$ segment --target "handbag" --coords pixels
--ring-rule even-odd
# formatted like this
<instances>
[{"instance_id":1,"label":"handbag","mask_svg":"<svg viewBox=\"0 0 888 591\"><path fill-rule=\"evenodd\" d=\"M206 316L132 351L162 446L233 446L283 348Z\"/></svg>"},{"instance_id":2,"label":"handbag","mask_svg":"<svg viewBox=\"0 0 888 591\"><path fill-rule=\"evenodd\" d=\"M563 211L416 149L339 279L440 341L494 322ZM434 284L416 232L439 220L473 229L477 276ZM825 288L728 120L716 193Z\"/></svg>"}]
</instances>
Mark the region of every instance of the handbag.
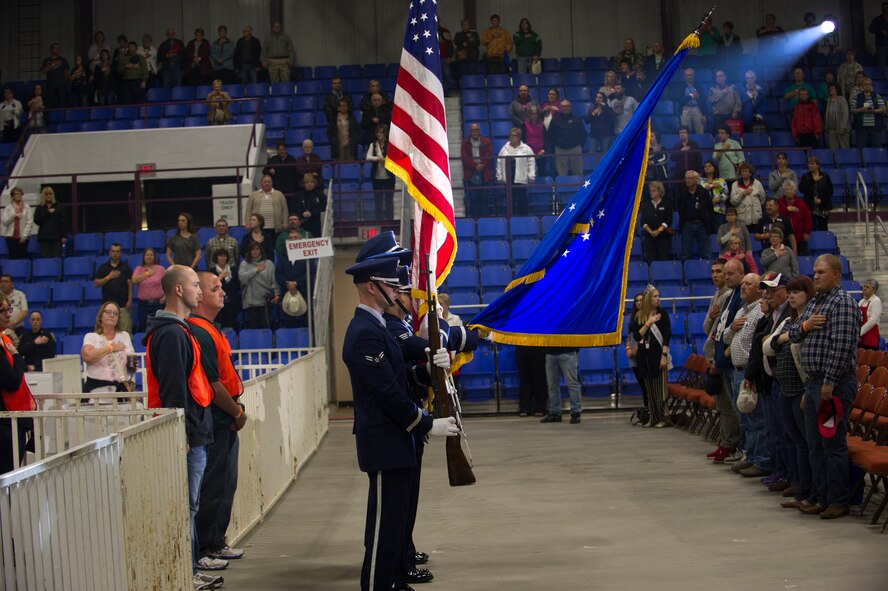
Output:
<instances>
[{"instance_id":1,"label":"handbag","mask_svg":"<svg viewBox=\"0 0 888 591\"><path fill-rule=\"evenodd\" d=\"M542 70L541 64L541 60L538 58L533 58L531 65L531 73L534 75L540 75Z\"/></svg>"}]
</instances>

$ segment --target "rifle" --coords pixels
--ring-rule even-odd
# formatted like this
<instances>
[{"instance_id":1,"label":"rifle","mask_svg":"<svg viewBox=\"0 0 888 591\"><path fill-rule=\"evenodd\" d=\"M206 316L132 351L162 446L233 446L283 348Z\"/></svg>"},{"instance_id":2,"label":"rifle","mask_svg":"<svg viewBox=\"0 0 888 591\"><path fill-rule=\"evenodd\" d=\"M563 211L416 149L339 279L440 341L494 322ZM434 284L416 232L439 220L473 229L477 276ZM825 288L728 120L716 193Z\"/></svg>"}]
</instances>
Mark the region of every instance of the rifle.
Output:
<instances>
[{"instance_id":1,"label":"rifle","mask_svg":"<svg viewBox=\"0 0 888 591\"><path fill-rule=\"evenodd\" d=\"M446 454L449 482L451 486L462 486L474 484L476 480L471 465L462 448L460 436L464 436L460 418L460 411L458 397L451 378L445 370L430 363L428 366L439 417L446 417L451 416L455 418L461 435L445 438ZM427 281L428 311L427 315L429 348L433 352L438 350L441 346L441 339L437 313L437 298L434 275L429 267L429 256L426 254L426 268L425 273Z\"/></svg>"}]
</instances>

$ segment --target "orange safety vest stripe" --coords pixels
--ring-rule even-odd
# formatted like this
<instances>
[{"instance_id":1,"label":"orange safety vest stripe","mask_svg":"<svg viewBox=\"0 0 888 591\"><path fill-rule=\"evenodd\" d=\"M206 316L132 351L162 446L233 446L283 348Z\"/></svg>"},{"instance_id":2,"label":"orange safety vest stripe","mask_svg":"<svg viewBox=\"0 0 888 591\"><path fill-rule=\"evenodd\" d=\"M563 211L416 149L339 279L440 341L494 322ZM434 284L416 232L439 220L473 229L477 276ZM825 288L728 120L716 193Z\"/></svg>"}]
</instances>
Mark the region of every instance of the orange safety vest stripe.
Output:
<instances>
[{"instance_id":1,"label":"orange safety vest stripe","mask_svg":"<svg viewBox=\"0 0 888 591\"><path fill-rule=\"evenodd\" d=\"M232 398L236 399L243 393L244 387L240 376L235 368L231 358L231 349L230 344L225 336L210 322L203 318L189 317L187 322L205 329L213 340L215 347L217 364L219 372L219 380Z\"/></svg>"},{"instance_id":2,"label":"orange safety vest stripe","mask_svg":"<svg viewBox=\"0 0 888 591\"><path fill-rule=\"evenodd\" d=\"M187 377L187 386L192 398L200 407L205 408L209 406L213 399L215 394L207 379L206 375L200 363L200 350L198 344L188 329L180 325L181 329L185 332L192 346L193 358L191 369ZM159 393L159 385L153 372L150 357L151 342L154 332L148 338L146 349L146 359L148 390L148 398L149 408L163 408Z\"/></svg>"},{"instance_id":3,"label":"orange safety vest stripe","mask_svg":"<svg viewBox=\"0 0 888 591\"><path fill-rule=\"evenodd\" d=\"M23 376L19 387L14 391L0 390L4 406L7 411L33 411L37 409L36 402ZM3 333L0 338L2 338L3 350L11 366L14 366L14 359L6 347L13 344L10 338Z\"/></svg>"}]
</instances>

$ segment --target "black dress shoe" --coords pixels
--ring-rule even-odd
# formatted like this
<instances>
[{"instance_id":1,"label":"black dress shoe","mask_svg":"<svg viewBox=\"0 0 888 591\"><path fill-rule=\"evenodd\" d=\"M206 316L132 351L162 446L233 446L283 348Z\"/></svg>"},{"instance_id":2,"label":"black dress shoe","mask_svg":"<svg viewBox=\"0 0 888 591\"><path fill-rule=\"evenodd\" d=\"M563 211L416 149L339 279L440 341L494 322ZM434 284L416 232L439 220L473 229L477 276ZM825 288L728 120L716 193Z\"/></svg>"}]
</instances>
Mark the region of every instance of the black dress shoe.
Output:
<instances>
[{"instance_id":1,"label":"black dress shoe","mask_svg":"<svg viewBox=\"0 0 888 591\"><path fill-rule=\"evenodd\" d=\"M414 558L414 564L418 565L427 563L429 560L429 556L427 553L416 551Z\"/></svg>"},{"instance_id":2,"label":"black dress shoe","mask_svg":"<svg viewBox=\"0 0 888 591\"><path fill-rule=\"evenodd\" d=\"M416 568L406 573L404 577L407 583L412 583L416 584L429 582L434 578L432 573L428 569Z\"/></svg>"},{"instance_id":3,"label":"black dress shoe","mask_svg":"<svg viewBox=\"0 0 888 591\"><path fill-rule=\"evenodd\" d=\"M393 591L415 591L413 588L406 584L402 585L393 587Z\"/></svg>"}]
</instances>

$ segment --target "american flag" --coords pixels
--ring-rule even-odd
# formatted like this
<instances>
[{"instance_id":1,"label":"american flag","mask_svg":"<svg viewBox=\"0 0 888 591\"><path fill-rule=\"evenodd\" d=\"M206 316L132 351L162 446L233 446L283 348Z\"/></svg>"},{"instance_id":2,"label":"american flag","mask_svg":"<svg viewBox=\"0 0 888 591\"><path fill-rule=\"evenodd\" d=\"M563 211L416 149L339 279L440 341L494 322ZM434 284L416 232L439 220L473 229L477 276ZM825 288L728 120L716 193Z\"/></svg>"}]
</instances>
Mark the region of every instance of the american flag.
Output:
<instances>
[{"instance_id":1,"label":"american flag","mask_svg":"<svg viewBox=\"0 0 888 591\"><path fill-rule=\"evenodd\" d=\"M439 50L436 0L412 0L410 7L395 94L386 163L386 168L401 179L416 202L414 215L412 285L418 290L425 291L425 255L429 253L429 266L435 271L436 287L443 282L450 270L456 253L453 198L450 175L446 120Z\"/></svg>"}]
</instances>

